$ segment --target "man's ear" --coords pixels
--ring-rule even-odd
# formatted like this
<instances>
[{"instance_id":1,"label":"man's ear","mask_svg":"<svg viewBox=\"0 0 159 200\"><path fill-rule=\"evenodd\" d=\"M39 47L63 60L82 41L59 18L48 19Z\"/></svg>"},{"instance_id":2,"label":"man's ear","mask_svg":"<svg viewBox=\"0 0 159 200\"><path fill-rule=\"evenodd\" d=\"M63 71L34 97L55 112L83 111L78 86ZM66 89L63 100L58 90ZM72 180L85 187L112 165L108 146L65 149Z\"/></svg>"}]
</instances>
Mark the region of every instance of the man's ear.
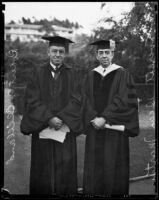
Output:
<instances>
[{"instance_id":1,"label":"man's ear","mask_svg":"<svg viewBox=\"0 0 159 200\"><path fill-rule=\"evenodd\" d=\"M98 52L96 50L95 55L97 60L99 60L98 56Z\"/></svg>"},{"instance_id":2,"label":"man's ear","mask_svg":"<svg viewBox=\"0 0 159 200\"><path fill-rule=\"evenodd\" d=\"M69 52L67 51L65 51L65 56L68 56L69 54Z\"/></svg>"},{"instance_id":3,"label":"man's ear","mask_svg":"<svg viewBox=\"0 0 159 200\"><path fill-rule=\"evenodd\" d=\"M50 55L50 48L48 46L47 53L49 57Z\"/></svg>"}]
</instances>

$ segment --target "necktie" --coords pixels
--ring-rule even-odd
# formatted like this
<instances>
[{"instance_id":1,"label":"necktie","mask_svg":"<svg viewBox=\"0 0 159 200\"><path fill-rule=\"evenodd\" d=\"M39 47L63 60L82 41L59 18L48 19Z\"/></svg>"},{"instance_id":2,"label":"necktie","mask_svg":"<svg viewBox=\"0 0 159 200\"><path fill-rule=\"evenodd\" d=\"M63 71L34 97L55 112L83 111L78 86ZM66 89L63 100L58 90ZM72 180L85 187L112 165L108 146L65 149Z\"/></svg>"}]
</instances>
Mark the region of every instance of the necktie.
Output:
<instances>
[{"instance_id":1,"label":"necktie","mask_svg":"<svg viewBox=\"0 0 159 200\"><path fill-rule=\"evenodd\" d=\"M106 68L104 68L103 71L104 74L106 72Z\"/></svg>"},{"instance_id":2,"label":"necktie","mask_svg":"<svg viewBox=\"0 0 159 200\"><path fill-rule=\"evenodd\" d=\"M52 67L51 71L55 73L58 73L61 69L60 70L61 67L58 68L57 66L55 69Z\"/></svg>"},{"instance_id":3,"label":"necktie","mask_svg":"<svg viewBox=\"0 0 159 200\"><path fill-rule=\"evenodd\" d=\"M51 67L51 72L55 73L54 74L54 77L52 78L57 79L59 75L62 68L63 67L58 67L60 68L56 67L56 68Z\"/></svg>"}]
</instances>

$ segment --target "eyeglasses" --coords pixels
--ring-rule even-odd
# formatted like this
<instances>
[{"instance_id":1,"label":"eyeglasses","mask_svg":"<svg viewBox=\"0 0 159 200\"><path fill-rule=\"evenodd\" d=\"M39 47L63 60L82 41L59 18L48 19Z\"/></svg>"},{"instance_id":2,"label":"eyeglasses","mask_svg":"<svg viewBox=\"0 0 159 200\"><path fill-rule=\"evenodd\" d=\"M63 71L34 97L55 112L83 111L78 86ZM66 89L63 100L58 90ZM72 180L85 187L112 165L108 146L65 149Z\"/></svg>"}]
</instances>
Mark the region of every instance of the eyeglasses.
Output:
<instances>
[{"instance_id":1,"label":"eyeglasses","mask_svg":"<svg viewBox=\"0 0 159 200\"><path fill-rule=\"evenodd\" d=\"M97 54L98 52L98 55L102 55L101 56L105 54L108 55L110 55L112 51L110 50L98 50Z\"/></svg>"},{"instance_id":2,"label":"eyeglasses","mask_svg":"<svg viewBox=\"0 0 159 200\"><path fill-rule=\"evenodd\" d=\"M65 54L65 50L58 50L54 49L50 51L54 54L58 54L59 52L60 55L64 55Z\"/></svg>"}]
</instances>

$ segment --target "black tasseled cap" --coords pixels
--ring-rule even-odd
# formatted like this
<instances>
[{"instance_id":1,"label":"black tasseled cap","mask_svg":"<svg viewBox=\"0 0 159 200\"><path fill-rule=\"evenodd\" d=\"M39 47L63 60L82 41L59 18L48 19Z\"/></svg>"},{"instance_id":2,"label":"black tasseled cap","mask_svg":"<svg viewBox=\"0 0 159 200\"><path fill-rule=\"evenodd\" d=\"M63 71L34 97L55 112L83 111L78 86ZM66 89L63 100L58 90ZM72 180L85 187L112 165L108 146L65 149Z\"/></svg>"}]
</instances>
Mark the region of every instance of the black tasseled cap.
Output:
<instances>
[{"instance_id":1,"label":"black tasseled cap","mask_svg":"<svg viewBox=\"0 0 159 200\"><path fill-rule=\"evenodd\" d=\"M115 49L115 44L116 44L114 40L99 40L97 41L96 41L92 43L90 43L90 45L94 45L97 46L98 50L100 48L105 48L113 50Z\"/></svg>"},{"instance_id":2,"label":"black tasseled cap","mask_svg":"<svg viewBox=\"0 0 159 200\"><path fill-rule=\"evenodd\" d=\"M61 45L67 47L69 46L69 43L75 43L69 39L59 36L43 36L42 39L49 41L49 46L56 44Z\"/></svg>"}]
</instances>

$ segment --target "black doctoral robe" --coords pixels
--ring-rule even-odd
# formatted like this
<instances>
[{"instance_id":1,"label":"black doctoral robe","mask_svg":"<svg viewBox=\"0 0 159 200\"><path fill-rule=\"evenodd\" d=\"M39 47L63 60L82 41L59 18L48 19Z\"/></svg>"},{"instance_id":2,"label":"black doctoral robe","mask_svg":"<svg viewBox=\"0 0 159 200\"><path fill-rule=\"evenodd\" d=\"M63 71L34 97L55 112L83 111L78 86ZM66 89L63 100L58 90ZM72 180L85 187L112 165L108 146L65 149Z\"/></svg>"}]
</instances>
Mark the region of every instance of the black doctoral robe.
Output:
<instances>
[{"instance_id":1,"label":"black doctoral robe","mask_svg":"<svg viewBox=\"0 0 159 200\"><path fill-rule=\"evenodd\" d=\"M57 79L53 79L51 72L51 67L48 62L46 65L33 70L33 74L27 86L25 97L25 111L20 125L21 131L24 135L32 134L31 153L30 185L30 194L77 194L77 166L76 143L76 137L81 130L81 125L79 125L80 111L80 106L76 106L76 110L75 112L73 104L78 104L79 98L77 94L78 87L77 78L77 73L69 67L63 64L59 75ZM64 143L60 143L50 139L39 139L39 132L48 126L48 120L54 116L59 116L70 128L71 132L67 134ZM72 115L67 118L67 114L62 112L66 107L70 114L72 111Z\"/></svg>"},{"instance_id":2,"label":"black doctoral robe","mask_svg":"<svg viewBox=\"0 0 159 200\"><path fill-rule=\"evenodd\" d=\"M84 118L86 138L85 151L84 170L83 189L84 194L102 195L123 194L128 194L129 188L129 137L136 137L139 133L138 105L134 84L131 76L124 68L119 68L109 73L103 78L98 72L94 71L89 72L84 85L85 104L84 113ZM104 117L109 124L116 125L125 125L125 131L123 132L109 129L99 130L94 129L90 122L96 116Z\"/></svg>"}]
</instances>

